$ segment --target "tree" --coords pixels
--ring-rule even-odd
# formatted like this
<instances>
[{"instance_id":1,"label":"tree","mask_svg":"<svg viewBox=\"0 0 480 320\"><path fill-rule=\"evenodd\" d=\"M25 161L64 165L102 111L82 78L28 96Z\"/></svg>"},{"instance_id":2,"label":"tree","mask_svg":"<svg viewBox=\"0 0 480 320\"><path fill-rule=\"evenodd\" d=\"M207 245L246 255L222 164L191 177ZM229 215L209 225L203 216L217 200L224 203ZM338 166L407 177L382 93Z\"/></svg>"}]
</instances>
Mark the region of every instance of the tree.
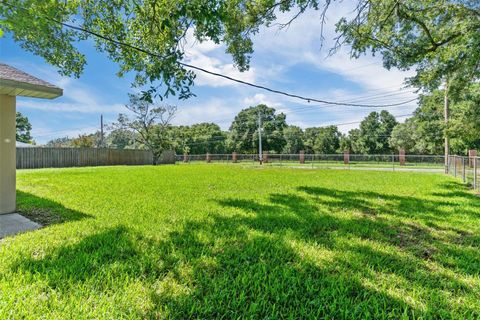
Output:
<instances>
[{"instance_id":1,"label":"tree","mask_svg":"<svg viewBox=\"0 0 480 320\"><path fill-rule=\"evenodd\" d=\"M360 129L351 129L348 133L348 135L343 137L343 139L341 139L341 149L345 151L347 149L350 153L359 154L363 152L362 146L360 141L361 141L360 137L361 133Z\"/></svg>"},{"instance_id":2,"label":"tree","mask_svg":"<svg viewBox=\"0 0 480 320\"><path fill-rule=\"evenodd\" d=\"M469 149L480 149L480 86L477 82L467 87L462 91L462 94L453 101L452 112L452 117L447 129L452 139L451 146L453 153L458 154L466 154Z\"/></svg>"},{"instance_id":3,"label":"tree","mask_svg":"<svg viewBox=\"0 0 480 320\"><path fill-rule=\"evenodd\" d=\"M73 147L82 148L95 148L97 139L95 134L81 134L76 138L72 139L71 142Z\"/></svg>"},{"instance_id":4,"label":"tree","mask_svg":"<svg viewBox=\"0 0 480 320\"><path fill-rule=\"evenodd\" d=\"M282 113L276 114L275 108L270 108L263 103L254 107L250 107L239 112L230 126L230 132L227 143L230 150L242 153L254 153L258 151L258 144L259 140L258 133L258 120L260 115L262 119L262 138L263 150L273 152L280 153L285 145L285 140L283 134L283 130L287 127L286 120L286 115Z\"/></svg>"},{"instance_id":5,"label":"tree","mask_svg":"<svg viewBox=\"0 0 480 320\"><path fill-rule=\"evenodd\" d=\"M297 126L287 126L287 127L283 129L283 134L285 142L285 147L284 145L282 153L292 154L296 154L300 152L298 151L304 150L303 136L304 134L301 128Z\"/></svg>"},{"instance_id":6,"label":"tree","mask_svg":"<svg viewBox=\"0 0 480 320\"><path fill-rule=\"evenodd\" d=\"M3 0L0 7L1 29L10 34L23 48L34 53L60 69L61 73L78 76L86 65L86 58L75 46L80 40L93 39L97 50L104 52L120 66L119 75L136 71L135 84L140 85L159 82L165 85L162 96L177 94L182 98L190 97L195 74L183 63L185 51L182 45L189 31L197 41L211 40L216 43L223 43L238 68L243 71L248 69L253 49L252 36L259 32L262 26L271 26L279 14L289 11L296 13L292 19L279 27L286 27L307 10L321 10L321 23L325 22L327 9L334 1L306 0L259 0L228 0L168 1L146 0L140 1L118 0L113 3L107 0L89 1L40 1L34 0L14 1ZM407 69L415 66L417 71L411 82L436 89L446 75L456 74L460 78L468 79L479 75L480 37L478 30L480 17L478 1L470 0L459 1L451 0L356 0L356 12L350 17L342 17L337 24L337 47L346 44L350 46L352 57L358 57L367 52L382 54L385 67ZM78 26L104 36L96 37L91 34L68 28L61 24L76 21ZM104 37L129 44L129 46L119 46ZM155 92L158 86L153 84L147 94ZM154 52L156 57L149 56L146 51ZM135 51L134 46L142 49Z\"/></svg>"},{"instance_id":7,"label":"tree","mask_svg":"<svg viewBox=\"0 0 480 320\"><path fill-rule=\"evenodd\" d=\"M402 70L407 70L412 67L416 67L416 74L410 79L410 83L429 89L436 89L448 77L456 77L463 84L473 78L478 78L480 71L479 61L480 53L477 49L480 45L480 35L478 31L480 24L480 13L478 1L465 1L409 0L405 1L389 0L359 0L356 14L353 19L342 18L337 25L337 29L340 33L338 44L350 44L352 56L357 57L369 51L373 54L381 52L384 64L387 68L396 67Z\"/></svg>"},{"instance_id":8,"label":"tree","mask_svg":"<svg viewBox=\"0 0 480 320\"><path fill-rule=\"evenodd\" d=\"M306 128L304 132L304 140L305 152L309 154L311 154L315 153L315 142L317 137L319 133L319 128L313 127L309 128Z\"/></svg>"},{"instance_id":9,"label":"tree","mask_svg":"<svg viewBox=\"0 0 480 320\"><path fill-rule=\"evenodd\" d=\"M184 153L190 154L190 145L192 144L192 140L189 126L171 126L169 129L169 136L171 140L177 154L186 154Z\"/></svg>"},{"instance_id":10,"label":"tree","mask_svg":"<svg viewBox=\"0 0 480 320\"><path fill-rule=\"evenodd\" d=\"M393 129L397 124L395 117L388 112L384 110L379 113L377 112L372 112L360 123L360 127L358 144L359 152L367 154L386 154L391 152L389 141Z\"/></svg>"},{"instance_id":11,"label":"tree","mask_svg":"<svg viewBox=\"0 0 480 320\"><path fill-rule=\"evenodd\" d=\"M132 131L120 128L113 128L107 136L106 140L107 142L107 146L111 148L122 149L129 149L134 148L135 140L135 135Z\"/></svg>"},{"instance_id":12,"label":"tree","mask_svg":"<svg viewBox=\"0 0 480 320\"><path fill-rule=\"evenodd\" d=\"M137 142L153 153L153 163L157 164L163 151L172 147L172 143L168 135L168 129L177 109L176 106L165 104L157 104L150 100L146 99L141 95L129 94L130 102L125 106L133 115L133 120L125 114L120 114L118 118L118 123L112 125L119 129L134 131L134 136Z\"/></svg>"},{"instance_id":13,"label":"tree","mask_svg":"<svg viewBox=\"0 0 480 320\"><path fill-rule=\"evenodd\" d=\"M340 33L338 44L346 43L351 46L351 55L356 58L367 52L375 53L380 52L383 57L384 66L388 68L395 67L405 71L415 66L417 73L407 81L414 86L424 88L430 91L437 89L444 82L444 94L445 122L448 122L448 108L450 94L461 90L473 80L480 77L480 53L477 49L480 45L480 9L477 1L467 0L463 1L411 0L404 1L392 0L360 0L357 9L357 13L353 19L342 18L337 25L337 29ZM449 153L449 131L445 131L444 142L445 166L448 173L447 157Z\"/></svg>"},{"instance_id":14,"label":"tree","mask_svg":"<svg viewBox=\"0 0 480 320\"><path fill-rule=\"evenodd\" d=\"M84 133L80 134L76 138L62 137L50 140L45 145L46 147L61 148L96 148L100 147L101 139L101 135L99 131L88 134Z\"/></svg>"},{"instance_id":15,"label":"tree","mask_svg":"<svg viewBox=\"0 0 480 320\"><path fill-rule=\"evenodd\" d=\"M45 144L46 147L61 148L73 147L72 143L72 139L68 137L62 137L60 138L52 139Z\"/></svg>"},{"instance_id":16,"label":"tree","mask_svg":"<svg viewBox=\"0 0 480 320\"><path fill-rule=\"evenodd\" d=\"M328 154L333 154L338 152L340 148L340 141L342 136L337 127L335 126L328 126L326 127L313 127L305 129L304 139L305 143L305 148L307 153Z\"/></svg>"},{"instance_id":17,"label":"tree","mask_svg":"<svg viewBox=\"0 0 480 320\"><path fill-rule=\"evenodd\" d=\"M62 74L80 76L86 63L86 58L75 45L82 40L92 39L98 51L104 52L120 66L119 74L123 75L128 72L136 72L135 84L140 86L158 81L165 86L161 96L165 97L178 94L180 98L187 98L192 95L190 91L195 75L192 70L186 68L183 62L185 54L183 44L190 29L197 41L211 40L216 43L225 42L227 52L232 55L235 65L242 71L248 69L250 56L253 51L250 37L262 24L271 19L274 9L285 6L266 1L242 3L232 0L220 0L213 3L209 0L191 1L187 0L171 1L146 0L139 2L127 0L109 1L105 0L91 1L48 1L26 0L21 2L3 0L0 7L1 29L12 34L13 39L25 49L41 56L51 64L58 67ZM96 37L89 33L68 28L60 23L70 23L75 20L79 27L104 36ZM129 44L129 46L120 46L108 41L106 37ZM144 93L149 95L157 90L159 86L153 86ZM149 56L145 51L155 53L156 57ZM134 50L134 45L142 50Z\"/></svg>"},{"instance_id":18,"label":"tree","mask_svg":"<svg viewBox=\"0 0 480 320\"><path fill-rule=\"evenodd\" d=\"M414 153L416 144L415 135L416 130L415 125L411 119L409 119L404 123L397 124L392 131L391 136L389 140L389 144L392 150L393 151L397 151L402 149L409 153Z\"/></svg>"},{"instance_id":19,"label":"tree","mask_svg":"<svg viewBox=\"0 0 480 320\"><path fill-rule=\"evenodd\" d=\"M177 153L203 154L208 153L226 153L226 148L225 143L227 136L216 123L201 123L199 124L195 124L191 126L186 126L172 127L170 132L176 148Z\"/></svg>"},{"instance_id":20,"label":"tree","mask_svg":"<svg viewBox=\"0 0 480 320\"><path fill-rule=\"evenodd\" d=\"M415 141L414 152L424 154L441 154L443 150L444 138L446 134L451 137L451 152L465 154L468 149L473 148L479 148L480 117L478 105L480 105L480 86L477 84L473 84L464 88L462 93L452 96L450 107L450 119L448 128L444 124L443 105L442 107L444 97L442 90L437 90L420 96L419 105L411 119L407 120L412 138Z\"/></svg>"},{"instance_id":21,"label":"tree","mask_svg":"<svg viewBox=\"0 0 480 320\"><path fill-rule=\"evenodd\" d=\"M16 112L16 141L22 142L25 143L32 143L33 138L31 135L32 126L29 121L27 117L22 115L22 113L18 112Z\"/></svg>"},{"instance_id":22,"label":"tree","mask_svg":"<svg viewBox=\"0 0 480 320\"><path fill-rule=\"evenodd\" d=\"M436 90L429 94L420 95L419 106L415 111L412 120L414 124L413 131L415 138L415 152L422 154L442 154L444 146L445 127L443 109L443 92L439 90Z\"/></svg>"},{"instance_id":23,"label":"tree","mask_svg":"<svg viewBox=\"0 0 480 320\"><path fill-rule=\"evenodd\" d=\"M332 154L337 153L340 147L340 142L341 134L336 126L329 126L325 127L319 128L318 133L316 137L313 149L315 153L326 154Z\"/></svg>"}]
</instances>

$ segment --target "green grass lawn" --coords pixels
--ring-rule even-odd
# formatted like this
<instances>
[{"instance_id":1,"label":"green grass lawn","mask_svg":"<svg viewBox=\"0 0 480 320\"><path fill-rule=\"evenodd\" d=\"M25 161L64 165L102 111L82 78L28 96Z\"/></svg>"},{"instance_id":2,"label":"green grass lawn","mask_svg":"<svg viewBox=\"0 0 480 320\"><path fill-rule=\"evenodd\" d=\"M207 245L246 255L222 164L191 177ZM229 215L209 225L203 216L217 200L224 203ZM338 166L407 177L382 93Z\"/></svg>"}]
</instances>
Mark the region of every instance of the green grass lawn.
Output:
<instances>
[{"instance_id":1,"label":"green grass lawn","mask_svg":"<svg viewBox=\"0 0 480 320\"><path fill-rule=\"evenodd\" d=\"M40 230L4 239L0 243L0 319L63 319L262 318L333 318L337 319L382 318L480 318L480 199L454 179L440 174L421 173L329 170L303 170L283 168L252 168L228 165L151 166L22 171L18 173L18 207L27 215L50 225Z\"/></svg>"}]
</instances>

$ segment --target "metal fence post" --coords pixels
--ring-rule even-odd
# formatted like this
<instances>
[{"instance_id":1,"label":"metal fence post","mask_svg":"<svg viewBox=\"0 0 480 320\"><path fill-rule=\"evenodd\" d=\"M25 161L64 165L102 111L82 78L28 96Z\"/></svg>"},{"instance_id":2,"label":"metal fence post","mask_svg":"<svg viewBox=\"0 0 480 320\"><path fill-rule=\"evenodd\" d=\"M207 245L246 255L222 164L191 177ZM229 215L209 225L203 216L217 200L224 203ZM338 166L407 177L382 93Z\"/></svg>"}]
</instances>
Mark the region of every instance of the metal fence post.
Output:
<instances>
[{"instance_id":1,"label":"metal fence post","mask_svg":"<svg viewBox=\"0 0 480 320\"><path fill-rule=\"evenodd\" d=\"M466 168L465 166L466 164L465 161L466 163L465 159L466 161L465 157L462 157L463 173L463 182L466 183Z\"/></svg>"},{"instance_id":2,"label":"metal fence post","mask_svg":"<svg viewBox=\"0 0 480 320\"><path fill-rule=\"evenodd\" d=\"M395 155L392 154L392 171L395 171Z\"/></svg>"}]
</instances>

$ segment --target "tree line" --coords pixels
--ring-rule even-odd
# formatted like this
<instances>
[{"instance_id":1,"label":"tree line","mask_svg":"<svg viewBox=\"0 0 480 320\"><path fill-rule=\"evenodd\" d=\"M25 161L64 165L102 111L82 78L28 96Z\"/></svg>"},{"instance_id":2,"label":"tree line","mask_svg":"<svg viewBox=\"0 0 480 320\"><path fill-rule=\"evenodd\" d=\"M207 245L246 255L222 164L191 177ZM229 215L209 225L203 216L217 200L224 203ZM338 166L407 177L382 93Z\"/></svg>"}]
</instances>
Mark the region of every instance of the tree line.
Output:
<instances>
[{"instance_id":1,"label":"tree line","mask_svg":"<svg viewBox=\"0 0 480 320\"><path fill-rule=\"evenodd\" d=\"M119 76L132 72L135 76L132 85L138 88L149 88L142 92L147 99L175 97L185 99L195 96L192 90L197 72L208 72L198 66L187 65L184 61L185 53L183 44L190 29L197 42L210 41L224 45L239 71L248 70L254 50L253 36L271 26L287 27L307 11L318 11L321 25L326 21L330 6L344 6L342 2L313 0L257 1L218 0L215 5L202 5L202 1L168 1L146 0L134 5L128 0L117 0L114 5L107 1L43 1L27 0L22 2L4 3L0 8L0 37L6 32L26 50L42 57L63 75L79 77L88 61L76 44L86 39L93 41L97 50L119 65ZM360 137L366 129L351 132L342 141L355 152L382 151L402 146L411 152L436 154L440 151L439 136L444 138L445 153L460 153L478 146L478 110L475 91L470 90L480 77L480 38L479 34L480 12L478 1L447 0L443 1L425 0L408 1L386 0L378 1L354 0L354 11L335 20L334 44L330 51L332 55L344 46L355 59L365 55L380 55L386 69L414 70L414 74L406 80L407 84L429 93L423 110L419 110L411 119L391 133L393 141L385 140L384 128L370 128L378 137ZM277 23L279 16L289 12L295 15L286 23ZM146 136L164 143L159 131ZM79 23L77 27L67 27L72 18ZM442 122L439 110L443 103L445 111ZM449 105L454 107L449 118ZM319 38L323 42L323 26ZM166 137L166 132L162 126L162 137ZM278 136L270 138L277 141L282 140ZM306 100L312 100L306 97L297 97ZM213 74L224 78L224 74Z\"/></svg>"},{"instance_id":2,"label":"tree line","mask_svg":"<svg viewBox=\"0 0 480 320\"><path fill-rule=\"evenodd\" d=\"M170 124L177 107L163 104L158 104L151 100L145 100L139 95L131 95L127 108L133 116L119 115L117 122L110 125L103 141L99 132L91 134L83 134L71 139L67 137L55 139L47 143L47 146L64 147L105 147L123 149L148 149L158 154L167 149L172 149L178 154L230 153L234 151L240 153L258 153L259 137L259 116L262 123L262 140L263 150L273 153L282 153L295 154L302 150L307 153L326 154L340 153L346 150L358 154L391 154L403 149L410 154L440 155L443 150L443 139L447 131L451 139L451 151L456 154L465 154L470 149L480 148L480 85L474 84L452 99L450 121L446 126L443 115L443 92L438 90L420 96L419 105L411 117L403 123L399 123L391 113L385 110L371 112L360 123L358 128L350 130L347 134L342 133L337 126L312 127L303 129L297 126L288 124L286 115L264 104L249 107L240 111L235 117L228 130L224 132L216 123L201 123L188 126L175 126Z\"/></svg>"}]
</instances>

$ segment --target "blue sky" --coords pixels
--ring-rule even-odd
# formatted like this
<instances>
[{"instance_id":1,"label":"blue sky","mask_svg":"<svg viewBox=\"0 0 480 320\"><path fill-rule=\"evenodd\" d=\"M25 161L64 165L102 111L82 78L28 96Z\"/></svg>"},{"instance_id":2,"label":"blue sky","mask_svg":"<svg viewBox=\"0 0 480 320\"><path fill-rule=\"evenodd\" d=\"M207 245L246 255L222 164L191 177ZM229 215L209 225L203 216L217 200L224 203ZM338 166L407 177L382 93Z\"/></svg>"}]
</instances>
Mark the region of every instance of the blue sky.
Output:
<instances>
[{"instance_id":1,"label":"blue sky","mask_svg":"<svg viewBox=\"0 0 480 320\"><path fill-rule=\"evenodd\" d=\"M348 13L348 8L340 5L330 11L325 31L326 41L321 49L320 30L320 13L313 11L303 15L292 24L288 30L279 30L275 27L265 29L254 39L255 49L250 70L242 74L233 67L231 57L224 53L224 47L209 42L197 43L190 35L184 48L187 52L186 62L214 71L277 89L320 99L339 101L356 101L360 103L385 104L405 101L415 97L412 88L404 88L403 81L412 72L388 71L383 68L379 57L366 56L356 60L349 59L347 47L331 57L327 54L334 35L334 23L339 17ZM80 50L86 55L88 63L82 76L78 79L59 76L55 68L47 64L43 59L25 51L7 35L0 42L0 61L11 65L64 88L64 97L53 100L18 98L17 109L27 116L32 124L34 140L41 144L57 137L67 136L74 137L81 133L90 133L98 130L101 113L109 123L116 120L118 113L127 111L123 106L128 100L127 93L133 92L131 85L133 74L120 79L116 75L117 65L109 61L104 54L96 52L90 42L79 43ZM353 107L320 106L258 90L222 79L199 73L193 92L198 96L184 101L168 101L177 105L179 110L173 124L191 124L201 122L215 122L227 130L237 111L249 106L264 103L287 114L287 122L303 127L318 126L358 121L373 110ZM410 114L415 108L415 102L410 104L387 109L395 115ZM338 126L341 131L346 132L359 124ZM280 15L279 21L288 21L288 15Z\"/></svg>"}]
</instances>

